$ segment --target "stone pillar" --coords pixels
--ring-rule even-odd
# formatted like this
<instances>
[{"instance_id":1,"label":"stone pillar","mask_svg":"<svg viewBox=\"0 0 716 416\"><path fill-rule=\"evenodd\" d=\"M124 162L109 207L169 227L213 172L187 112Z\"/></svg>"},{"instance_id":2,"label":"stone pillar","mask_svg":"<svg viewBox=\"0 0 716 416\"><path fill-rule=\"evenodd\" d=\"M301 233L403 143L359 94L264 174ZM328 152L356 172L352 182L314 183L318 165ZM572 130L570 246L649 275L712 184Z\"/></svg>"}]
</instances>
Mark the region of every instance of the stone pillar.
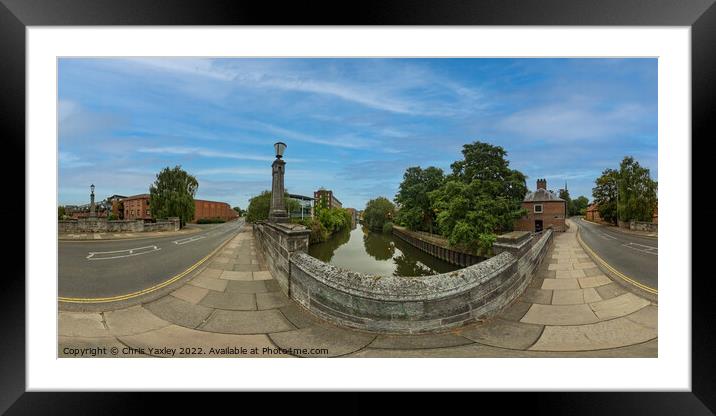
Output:
<instances>
[{"instance_id":1,"label":"stone pillar","mask_svg":"<svg viewBox=\"0 0 716 416\"><path fill-rule=\"evenodd\" d=\"M278 158L272 163L272 188L271 201L269 215L269 222L284 223L289 222L288 214L285 206L284 193L285 195L284 184L285 163L282 159Z\"/></svg>"},{"instance_id":2,"label":"stone pillar","mask_svg":"<svg viewBox=\"0 0 716 416\"><path fill-rule=\"evenodd\" d=\"M94 202L95 196L94 197L94 192L92 189L91 193L90 198L91 196L90 207L90 215L88 215L92 218L96 217L95 200Z\"/></svg>"},{"instance_id":3,"label":"stone pillar","mask_svg":"<svg viewBox=\"0 0 716 416\"><path fill-rule=\"evenodd\" d=\"M499 254L505 251L509 252L519 259L531 246L532 236L530 232L526 231L513 231L497 237L497 241L493 245L493 251L495 255Z\"/></svg>"}]
</instances>

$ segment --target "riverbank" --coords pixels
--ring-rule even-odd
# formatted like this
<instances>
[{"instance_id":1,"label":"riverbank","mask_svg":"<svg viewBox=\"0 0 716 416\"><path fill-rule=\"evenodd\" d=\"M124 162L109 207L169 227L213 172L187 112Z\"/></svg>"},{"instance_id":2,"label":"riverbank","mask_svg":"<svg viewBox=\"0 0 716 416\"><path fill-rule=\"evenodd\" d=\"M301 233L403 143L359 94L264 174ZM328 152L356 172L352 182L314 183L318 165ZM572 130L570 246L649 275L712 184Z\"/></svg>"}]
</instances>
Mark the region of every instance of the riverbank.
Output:
<instances>
[{"instance_id":1,"label":"riverbank","mask_svg":"<svg viewBox=\"0 0 716 416\"><path fill-rule=\"evenodd\" d=\"M413 231L401 226L393 225L392 233L409 244L418 249L451 264L463 267L467 267L485 260L485 257L477 256L469 252L460 250L457 248L449 246L448 240L441 236L419 231Z\"/></svg>"}]
</instances>

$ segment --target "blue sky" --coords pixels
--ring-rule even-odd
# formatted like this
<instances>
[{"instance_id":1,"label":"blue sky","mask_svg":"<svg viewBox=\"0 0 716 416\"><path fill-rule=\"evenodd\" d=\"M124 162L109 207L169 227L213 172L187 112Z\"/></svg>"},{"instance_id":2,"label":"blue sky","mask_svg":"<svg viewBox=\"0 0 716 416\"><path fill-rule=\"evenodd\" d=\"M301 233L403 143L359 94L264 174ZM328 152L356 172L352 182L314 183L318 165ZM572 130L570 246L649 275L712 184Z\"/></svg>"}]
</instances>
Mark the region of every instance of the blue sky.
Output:
<instances>
[{"instance_id":1,"label":"blue sky","mask_svg":"<svg viewBox=\"0 0 716 416\"><path fill-rule=\"evenodd\" d=\"M534 189L536 178L546 177L550 189L558 190L567 181L571 196L590 196L594 181L604 168L616 168L624 155L631 155L651 170L652 177L657 180L657 59L229 59L165 58L85 59L72 58L59 60L59 204L87 204L90 183L95 183L98 200L113 194L130 195L147 192L157 172L166 166L180 165L199 180L197 198L223 201L246 208L249 198L271 187L270 170L274 141L286 142L286 187L289 192L310 195L320 187L330 188L346 207L363 208L368 200L382 195L393 199L406 167L434 165L449 171L449 165L461 157L462 144L480 140L505 147L512 167L528 175L528 189Z\"/></svg>"}]
</instances>

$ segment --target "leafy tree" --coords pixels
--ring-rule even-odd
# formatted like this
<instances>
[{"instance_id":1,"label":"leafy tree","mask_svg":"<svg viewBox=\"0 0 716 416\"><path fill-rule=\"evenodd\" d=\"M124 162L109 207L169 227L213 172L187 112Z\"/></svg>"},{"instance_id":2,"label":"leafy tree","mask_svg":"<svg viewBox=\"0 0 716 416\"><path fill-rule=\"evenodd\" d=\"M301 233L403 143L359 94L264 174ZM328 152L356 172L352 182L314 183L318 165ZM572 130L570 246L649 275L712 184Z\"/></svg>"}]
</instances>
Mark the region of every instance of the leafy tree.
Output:
<instances>
[{"instance_id":1,"label":"leafy tree","mask_svg":"<svg viewBox=\"0 0 716 416\"><path fill-rule=\"evenodd\" d=\"M617 223L617 219L624 221L650 221L657 204L657 182L651 179L649 169L642 166L630 156L625 156L620 165L619 170L606 169L596 181L596 186L593 190L594 199L598 206L600 216L607 221Z\"/></svg>"},{"instance_id":2,"label":"leafy tree","mask_svg":"<svg viewBox=\"0 0 716 416\"><path fill-rule=\"evenodd\" d=\"M247 222L255 222L268 219L269 215L271 200L271 191L265 190L258 195L250 199L248 208L245 212ZM299 202L289 197L287 191L284 194L284 205L289 213L298 209L300 210L300 206Z\"/></svg>"},{"instance_id":3,"label":"leafy tree","mask_svg":"<svg viewBox=\"0 0 716 416\"><path fill-rule=\"evenodd\" d=\"M487 254L496 238L495 233L512 229L513 221L525 214L521 204L527 191L525 177L521 172L509 168L509 162L505 160L506 152L503 148L480 142L475 142L463 146L464 159L451 164L452 174L447 177L445 183L438 189L429 193L429 197L437 216L437 221L441 234L448 238L449 243L454 246L459 246L479 254Z\"/></svg>"},{"instance_id":4,"label":"leafy tree","mask_svg":"<svg viewBox=\"0 0 716 416\"><path fill-rule=\"evenodd\" d=\"M62 220L65 216L66 214L66 210L64 206L58 206L58 219Z\"/></svg>"},{"instance_id":5,"label":"leafy tree","mask_svg":"<svg viewBox=\"0 0 716 416\"><path fill-rule=\"evenodd\" d=\"M240 207L238 206L236 206L232 208L235 212L237 212L239 216L242 216L242 211Z\"/></svg>"},{"instance_id":6,"label":"leafy tree","mask_svg":"<svg viewBox=\"0 0 716 416\"><path fill-rule=\"evenodd\" d=\"M571 198L567 189L561 189L560 188L558 197L566 201L567 210L566 215L570 216L572 215L576 215L575 212L575 207L572 199Z\"/></svg>"},{"instance_id":7,"label":"leafy tree","mask_svg":"<svg viewBox=\"0 0 716 416\"><path fill-rule=\"evenodd\" d=\"M365 223L370 229L381 230L386 222L392 221L395 210L395 206L391 201L384 197L379 197L369 201L366 206L363 217Z\"/></svg>"},{"instance_id":8,"label":"leafy tree","mask_svg":"<svg viewBox=\"0 0 716 416\"><path fill-rule=\"evenodd\" d=\"M618 206L619 218L625 221L651 221L655 209L657 204L657 182L651 179L650 174L650 170L641 166L634 158L629 156L624 158L620 164L619 177L619 197Z\"/></svg>"},{"instance_id":9,"label":"leafy tree","mask_svg":"<svg viewBox=\"0 0 716 416\"><path fill-rule=\"evenodd\" d=\"M397 214L397 221L401 224L413 230L419 230L433 232L433 226L436 216L429 198L428 193L437 189L444 183L445 177L442 169L431 166L423 170L419 167L409 167L404 174L402 182L394 200L400 205L400 209Z\"/></svg>"},{"instance_id":10,"label":"leafy tree","mask_svg":"<svg viewBox=\"0 0 716 416\"><path fill-rule=\"evenodd\" d=\"M574 211L571 215L584 215L587 207L589 204L589 200L584 196L580 196L572 201L573 205Z\"/></svg>"},{"instance_id":11,"label":"leafy tree","mask_svg":"<svg viewBox=\"0 0 716 416\"><path fill-rule=\"evenodd\" d=\"M600 217L604 220L609 222L616 223L617 219L617 184L620 173L613 169L605 169L600 177L596 179L595 184L596 185L592 190L594 202L598 204L598 209Z\"/></svg>"},{"instance_id":12,"label":"leafy tree","mask_svg":"<svg viewBox=\"0 0 716 416\"><path fill-rule=\"evenodd\" d=\"M150 205L153 218L179 217L181 226L192 220L195 212L194 196L198 188L198 181L179 166L172 168L166 167L156 175L156 180L150 187Z\"/></svg>"}]
</instances>

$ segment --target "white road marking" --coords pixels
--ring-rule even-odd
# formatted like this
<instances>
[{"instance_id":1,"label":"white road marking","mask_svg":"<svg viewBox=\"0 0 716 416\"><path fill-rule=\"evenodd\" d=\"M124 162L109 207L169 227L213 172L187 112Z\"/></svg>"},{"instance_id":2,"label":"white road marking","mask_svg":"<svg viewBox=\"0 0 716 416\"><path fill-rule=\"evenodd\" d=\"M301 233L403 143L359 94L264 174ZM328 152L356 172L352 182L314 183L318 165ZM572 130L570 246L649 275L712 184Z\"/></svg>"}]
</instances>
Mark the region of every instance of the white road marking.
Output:
<instances>
[{"instance_id":1,"label":"white road marking","mask_svg":"<svg viewBox=\"0 0 716 416\"><path fill-rule=\"evenodd\" d=\"M628 244L623 244L621 245L637 251L658 256L658 248L656 247L641 244L635 243L626 243Z\"/></svg>"},{"instance_id":2,"label":"white road marking","mask_svg":"<svg viewBox=\"0 0 716 416\"><path fill-rule=\"evenodd\" d=\"M99 252L89 252L86 260L102 260L122 258L140 255L162 250L155 245L151 245L153 246L148 246L130 249L113 251Z\"/></svg>"},{"instance_id":3,"label":"white road marking","mask_svg":"<svg viewBox=\"0 0 716 416\"><path fill-rule=\"evenodd\" d=\"M605 233L599 233L601 234L603 238L608 239L616 240L617 238L612 236Z\"/></svg>"},{"instance_id":4,"label":"white road marking","mask_svg":"<svg viewBox=\"0 0 716 416\"><path fill-rule=\"evenodd\" d=\"M203 236L197 236L189 237L173 241L173 243L177 245L181 245L195 241L202 239L206 237L206 235L201 235Z\"/></svg>"}]
</instances>

